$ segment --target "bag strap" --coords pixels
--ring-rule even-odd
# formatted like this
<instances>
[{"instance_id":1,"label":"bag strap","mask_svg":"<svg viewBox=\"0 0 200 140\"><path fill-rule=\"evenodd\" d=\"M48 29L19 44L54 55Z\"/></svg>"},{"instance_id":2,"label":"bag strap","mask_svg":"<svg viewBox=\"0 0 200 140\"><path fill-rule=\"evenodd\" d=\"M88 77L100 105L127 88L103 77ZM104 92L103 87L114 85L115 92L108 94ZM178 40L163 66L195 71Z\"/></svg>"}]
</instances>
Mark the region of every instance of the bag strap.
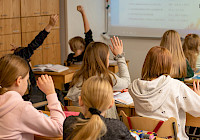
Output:
<instances>
[{"instance_id":1,"label":"bag strap","mask_svg":"<svg viewBox=\"0 0 200 140\"><path fill-rule=\"evenodd\" d=\"M157 125L154 129L153 132L157 133L161 126L163 125L164 121L162 121L160 120Z\"/></svg>"},{"instance_id":2,"label":"bag strap","mask_svg":"<svg viewBox=\"0 0 200 140\"><path fill-rule=\"evenodd\" d=\"M133 129L131 122L130 117L127 117L128 122L130 129Z\"/></svg>"}]
</instances>

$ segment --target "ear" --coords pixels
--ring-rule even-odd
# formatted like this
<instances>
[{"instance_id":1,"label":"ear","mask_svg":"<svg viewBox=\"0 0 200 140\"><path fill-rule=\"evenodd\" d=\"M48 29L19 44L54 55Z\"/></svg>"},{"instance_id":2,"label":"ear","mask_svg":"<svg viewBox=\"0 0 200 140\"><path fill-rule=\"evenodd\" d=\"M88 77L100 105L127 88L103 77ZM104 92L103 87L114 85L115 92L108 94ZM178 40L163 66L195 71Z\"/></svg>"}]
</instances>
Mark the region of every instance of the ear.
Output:
<instances>
[{"instance_id":1,"label":"ear","mask_svg":"<svg viewBox=\"0 0 200 140\"><path fill-rule=\"evenodd\" d=\"M79 98L79 105L82 106L84 105L82 100L80 95Z\"/></svg>"},{"instance_id":2,"label":"ear","mask_svg":"<svg viewBox=\"0 0 200 140\"><path fill-rule=\"evenodd\" d=\"M112 108L115 102L114 98L113 97L110 107L109 105L109 109Z\"/></svg>"},{"instance_id":3,"label":"ear","mask_svg":"<svg viewBox=\"0 0 200 140\"><path fill-rule=\"evenodd\" d=\"M20 75L17 79L15 84L17 85L15 86L20 86L22 77Z\"/></svg>"}]
</instances>

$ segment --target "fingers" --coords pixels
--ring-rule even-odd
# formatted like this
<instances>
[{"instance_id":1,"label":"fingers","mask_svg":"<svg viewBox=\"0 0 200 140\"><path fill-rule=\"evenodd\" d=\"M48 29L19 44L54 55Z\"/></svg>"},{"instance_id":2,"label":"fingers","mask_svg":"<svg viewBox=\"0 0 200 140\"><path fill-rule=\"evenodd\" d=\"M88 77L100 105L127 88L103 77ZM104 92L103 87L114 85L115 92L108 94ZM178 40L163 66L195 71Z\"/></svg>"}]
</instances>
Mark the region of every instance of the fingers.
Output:
<instances>
[{"instance_id":1,"label":"fingers","mask_svg":"<svg viewBox=\"0 0 200 140\"><path fill-rule=\"evenodd\" d=\"M199 80L197 80L197 90L199 90Z\"/></svg>"},{"instance_id":2,"label":"fingers","mask_svg":"<svg viewBox=\"0 0 200 140\"><path fill-rule=\"evenodd\" d=\"M109 45L111 51L113 52L113 49L111 45Z\"/></svg>"},{"instance_id":3,"label":"fingers","mask_svg":"<svg viewBox=\"0 0 200 140\"><path fill-rule=\"evenodd\" d=\"M114 48L115 46L115 44L112 38L110 38L111 42L113 46Z\"/></svg>"},{"instance_id":4,"label":"fingers","mask_svg":"<svg viewBox=\"0 0 200 140\"><path fill-rule=\"evenodd\" d=\"M193 90L196 91L197 90L196 87L196 83L197 82L193 81Z\"/></svg>"}]
</instances>

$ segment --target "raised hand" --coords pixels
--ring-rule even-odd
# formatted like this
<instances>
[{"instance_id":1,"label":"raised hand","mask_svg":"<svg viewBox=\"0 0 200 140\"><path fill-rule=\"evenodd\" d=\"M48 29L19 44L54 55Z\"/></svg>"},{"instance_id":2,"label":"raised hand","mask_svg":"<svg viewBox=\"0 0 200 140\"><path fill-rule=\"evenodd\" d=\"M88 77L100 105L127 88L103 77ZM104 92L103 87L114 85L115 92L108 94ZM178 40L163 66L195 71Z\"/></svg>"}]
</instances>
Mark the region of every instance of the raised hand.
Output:
<instances>
[{"instance_id":1,"label":"raised hand","mask_svg":"<svg viewBox=\"0 0 200 140\"><path fill-rule=\"evenodd\" d=\"M38 86L41 91L42 91L47 95L51 94L56 93L55 90L53 81L51 76L45 75L40 75L42 76L38 78L37 83Z\"/></svg>"},{"instance_id":2,"label":"raised hand","mask_svg":"<svg viewBox=\"0 0 200 140\"><path fill-rule=\"evenodd\" d=\"M199 96L200 94L199 81L199 79L197 82L193 81L193 88L194 92L196 92Z\"/></svg>"},{"instance_id":3,"label":"raised hand","mask_svg":"<svg viewBox=\"0 0 200 140\"><path fill-rule=\"evenodd\" d=\"M77 11L80 11L78 12L83 13L84 11L84 10L83 6L79 5L77 7Z\"/></svg>"},{"instance_id":4,"label":"raised hand","mask_svg":"<svg viewBox=\"0 0 200 140\"><path fill-rule=\"evenodd\" d=\"M123 52L123 44L122 40L119 40L119 38L114 36L112 40L112 38L110 39L112 44L112 47L110 44L109 46L112 52L115 56L119 54L120 56Z\"/></svg>"},{"instance_id":5,"label":"raised hand","mask_svg":"<svg viewBox=\"0 0 200 140\"><path fill-rule=\"evenodd\" d=\"M56 14L57 15L52 15L50 16L49 25L51 26L55 26L56 22L57 24L58 19L58 15Z\"/></svg>"}]
</instances>

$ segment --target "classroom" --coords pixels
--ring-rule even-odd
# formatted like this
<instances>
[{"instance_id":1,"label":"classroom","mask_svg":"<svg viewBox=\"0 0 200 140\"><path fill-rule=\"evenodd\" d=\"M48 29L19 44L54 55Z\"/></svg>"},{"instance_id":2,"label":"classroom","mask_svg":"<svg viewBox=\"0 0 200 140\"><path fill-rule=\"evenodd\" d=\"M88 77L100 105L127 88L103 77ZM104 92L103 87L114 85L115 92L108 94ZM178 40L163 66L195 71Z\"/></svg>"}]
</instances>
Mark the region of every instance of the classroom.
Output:
<instances>
[{"instance_id":1,"label":"classroom","mask_svg":"<svg viewBox=\"0 0 200 140\"><path fill-rule=\"evenodd\" d=\"M177 0L172 1L156 0L43 0L0 0L1 5L0 16L0 140L96 140L100 139L107 140L200 140L200 88L199 84L200 74L200 56L199 52L200 40L200 26L199 1Z\"/></svg>"}]
</instances>

